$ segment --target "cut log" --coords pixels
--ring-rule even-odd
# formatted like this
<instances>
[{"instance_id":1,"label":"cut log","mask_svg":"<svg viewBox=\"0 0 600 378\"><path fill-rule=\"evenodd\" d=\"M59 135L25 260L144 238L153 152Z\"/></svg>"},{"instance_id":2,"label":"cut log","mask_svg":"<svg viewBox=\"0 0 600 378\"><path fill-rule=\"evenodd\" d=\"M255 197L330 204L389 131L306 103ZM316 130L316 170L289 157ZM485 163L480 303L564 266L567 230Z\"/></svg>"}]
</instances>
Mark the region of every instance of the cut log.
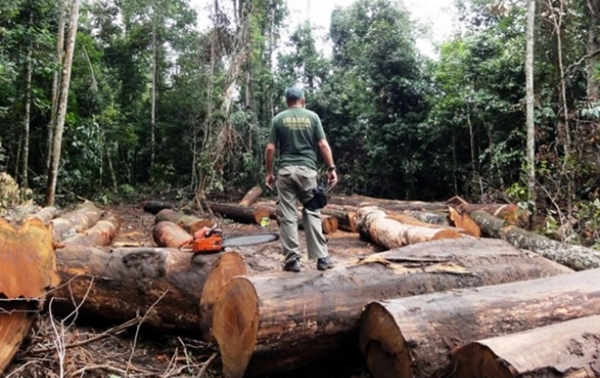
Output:
<instances>
[{"instance_id":1,"label":"cut log","mask_svg":"<svg viewBox=\"0 0 600 378\"><path fill-rule=\"evenodd\" d=\"M276 202L271 201L269 202L259 202L252 205L252 208L257 209L261 209L265 210L269 212L269 218L275 220L279 219L278 218L277 213L277 207L275 203Z\"/></svg>"},{"instance_id":2,"label":"cut log","mask_svg":"<svg viewBox=\"0 0 600 378\"><path fill-rule=\"evenodd\" d=\"M56 218L51 221L53 233L53 240L57 243L65 239L74 235L78 232L83 232L96 224L102 215L102 211L96 207L91 201L86 201L73 211L65 214L58 218Z\"/></svg>"},{"instance_id":3,"label":"cut log","mask_svg":"<svg viewBox=\"0 0 600 378\"><path fill-rule=\"evenodd\" d=\"M220 254L194 254L173 249L161 248L127 248L113 249L110 253L93 247L70 245L57 251L59 270L63 282L67 283L53 293L52 311L59 315L70 314L79 303L78 313L79 321L120 324L137 316L146 316L143 324L161 332L172 333L188 337L201 338L200 319L200 297L206 280ZM218 277L220 273L212 273Z\"/></svg>"},{"instance_id":4,"label":"cut log","mask_svg":"<svg viewBox=\"0 0 600 378\"><path fill-rule=\"evenodd\" d=\"M51 232L40 219L35 218L26 221L21 227L16 228L0 218L0 264L1 268L0 281L0 375L12 360L23 340L28 334L48 291L56 287L60 283L56 265L56 258L52 242Z\"/></svg>"},{"instance_id":5,"label":"cut log","mask_svg":"<svg viewBox=\"0 0 600 378\"><path fill-rule=\"evenodd\" d=\"M241 377L245 373L253 376L289 370L323 359L334 360L355 349L356 328L364 305L371 300L413 295L462 287L469 287L541 277L565 272L570 270L536 255L520 251L500 240L471 238L442 240L409 246L378 254L346 266L338 266L325 272L310 271L294 274L282 272L233 278L221 292L214 306L212 332L219 345L225 376L229 378Z\"/></svg>"},{"instance_id":6,"label":"cut log","mask_svg":"<svg viewBox=\"0 0 600 378\"><path fill-rule=\"evenodd\" d=\"M34 214L29 215L25 219L27 220L33 218L37 218L41 220L46 225L50 224L51 221L58 216L59 212L55 207L49 206L51 207L45 207L40 210Z\"/></svg>"},{"instance_id":7,"label":"cut log","mask_svg":"<svg viewBox=\"0 0 600 378\"><path fill-rule=\"evenodd\" d=\"M106 246L110 245L115 236L117 231L121 227L122 219L115 214L108 214L105 218L98 221L95 226L82 233L79 233L67 239L63 240L62 245L74 245L97 246Z\"/></svg>"},{"instance_id":8,"label":"cut log","mask_svg":"<svg viewBox=\"0 0 600 378\"><path fill-rule=\"evenodd\" d=\"M535 252L547 258L569 267L575 270L580 270L596 268L600 267L600 251L582 246L563 243L550 239L546 237L523 229L515 226L507 225L502 220L483 211L476 211L471 214L471 218L480 226L484 235L505 240L517 247Z\"/></svg>"},{"instance_id":9,"label":"cut log","mask_svg":"<svg viewBox=\"0 0 600 378\"><path fill-rule=\"evenodd\" d=\"M453 222L455 226L460 229L466 230L470 235L477 237L481 237L481 230L479 226L473 221L467 213L460 213L453 208L451 206L449 209L450 218Z\"/></svg>"},{"instance_id":10,"label":"cut log","mask_svg":"<svg viewBox=\"0 0 600 378\"><path fill-rule=\"evenodd\" d=\"M386 248L395 248L407 245L442 239L451 239L460 238L458 231L449 228L441 229L406 225L388 217L384 211L376 207L362 207L356 214L355 219L357 228L362 237Z\"/></svg>"},{"instance_id":11,"label":"cut log","mask_svg":"<svg viewBox=\"0 0 600 378\"><path fill-rule=\"evenodd\" d=\"M420 211L426 210L431 211L447 211L448 205L444 202L407 201L383 199L357 195L347 197L343 196L332 196L330 203L334 203L359 207L377 207L388 210L399 211L413 210Z\"/></svg>"},{"instance_id":12,"label":"cut log","mask_svg":"<svg viewBox=\"0 0 600 378\"><path fill-rule=\"evenodd\" d=\"M252 206L260 197L261 196L263 191L261 187L260 186L256 186L249 190L243 198L239 203L239 205L243 206L248 207Z\"/></svg>"},{"instance_id":13,"label":"cut log","mask_svg":"<svg viewBox=\"0 0 600 378\"><path fill-rule=\"evenodd\" d=\"M159 213L162 209L173 209L177 207L177 202L168 200L149 200L144 203L143 209L144 211L155 215Z\"/></svg>"},{"instance_id":14,"label":"cut log","mask_svg":"<svg viewBox=\"0 0 600 378\"><path fill-rule=\"evenodd\" d=\"M545 378L554 377L596 377L600 372L600 362L598 358L600 347L600 316L596 315L555 324L505 336L482 340L465 345L452 353L452 362L453 372L447 377L461 378L498 377L498 378L535 377Z\"/></svg>"},{"instance_id":15,"label":"cut log","mask_svg":"<svg viewBox=\"0 0 600 378\"><path fill-rule=\"evenodd\" d=\"M163 209L156 215L155 220L155 225L163 221L167 221L175 223L185 230L187 233L193 234L200 229L204 227L211 227L214 223L213 219L204 218L200 218L190 215L183 214L179 212L169 209Z\"/></svg>"},{"instance_id":16,"label":"cut log","mask_svg":"<svg viewBox=\"0 0 600 378\"><path fill-rule=\"evenodd\" d=\"M214 263L213 268L208 275L202 291L202 295L200 301L200 316L201 322L200 324L204 340L215 342L211 329L214 304L222 290L225 286L233 277L246 274L247 270L245 262L241 255L235 252L225 252Z\"/></svg>"},{"instance_id":17,"label":"cut log","mask_svg":"<svg viewBox=\"0 0 600 378\"><path fill-rule=\"evenodd\" d=\"M270 212L263 208L256 208L243 206L234 204L230 204L211 202L207 202L207 204L210 208L212 212L222 214L220 215L240 223L259 224L263 217L270 218Z\"/></svg>"},{"instance_id":18,"label":"cut log","mask_svg":"<svg viewBox=\"0 0 600 378\"><path fill-rule=\"evenodd\" d=\"M451 226L451 224L447 213L440 212L436 212L416 211L407 210L402 212L408 215L425 223L433 224L437 225L446 226Z\"/></svg>"},{"instance_id":19,"label":"cut log","mask_svg":"<svg viewBox=\"0 0 600 378\"><path fill-rule=\"evenodd\" d=\"M342 210L338 210L334 208L330 207L326 207L321 210L321 214L328 216L336 218L338 222L338 228L345 231L352 232L358 232L356 228L356 224L354 219L355 217L355 212Z\"/></svg>"},{"instance_id":20,"label":"cut log","mask_svg":"<svg viewBox=\"0 0 600 378\"><path fill-rule=\"evenodd\" d=\"M483 211L487 213L503 220L508 224L520 227L527 227L529 224L529 212L515 204L467 204L457 205L456 210L461 213L471 214L476 211Z\"/></svg>"},{"instance_id":21,"label":"cut log","mask_svg":"<svg viewBox=\"0 0 600 378\"><path fill-rule=\"evenodd\" d=\"M458 346L484 338L527 330L568 320L600 313L600 270L592 270L525 281L480 287L475 290L464 290L418 296L371 303L367 305L361 320L359 346L374 378L385 377L430 377L446 375L449 364L450 351Z\"/></svg>"},{"instance_id":22,"label":"cut log","mask_svg":"<svg viewBox=\"0 0 600 378\"><path fill-rule=\"evenodd\" d=\"M177 248L181 247L192 240L192 236L174 222L166 221L162 221L154 225L152 232L154 242L160 247Z\"/></svg>"},{"instance_id":23,"label":"cut log","mask_svg":"<svg viewBox=\"0 0 600 378\"><path fill-rule=\"evenodd\" d=\"M336 217L321 214L321 229L324 234L331 234L335 233L338 229L338 221ZM303 215L301 211L298 211L298 221L297 219L299 229L304 229L303 224Z\"/></svg>"}]
</instances>

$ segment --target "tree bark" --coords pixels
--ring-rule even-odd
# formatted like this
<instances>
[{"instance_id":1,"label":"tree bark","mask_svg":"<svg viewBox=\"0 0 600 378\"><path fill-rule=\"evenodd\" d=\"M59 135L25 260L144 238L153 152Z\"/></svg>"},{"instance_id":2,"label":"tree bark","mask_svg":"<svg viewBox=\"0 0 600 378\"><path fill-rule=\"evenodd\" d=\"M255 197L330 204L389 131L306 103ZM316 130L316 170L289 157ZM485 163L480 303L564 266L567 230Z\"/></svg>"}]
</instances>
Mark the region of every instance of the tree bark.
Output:
<instances>
[{"instance_id":1,"label":"tree bark","mask_svg":"<svg viewBox=\"0 0 600 378\"><path fill-rule=\"evenodd\" d=\"M145 202L143 207L144 211L156 215L162 210L167 209L171 210L177 207L177 203L175 201L163 200L150 200Z\"/></svg>"},{"instance_id":2,"label":"tree bark","mask_svg":"<svg viewBox=\"0 0 600 378\"><path fill-rule=\"evenodd\" d=\"M57 271L55 255L50 231L39 218L27 220L21 227L15 228L0 217L0 263L2 270L0 277L0 375L5 370L18 350L23 340L28 334L48 291L56 287L60 283Z\"/></svg>"},{"instance_id":3,"label":"tree bark","mask_svg":"<svg viewBox=\"0 0 600 378\"><path fill-rule=\"evenodd\" d=\"M53 142L51 164L48 173L48 177L45 202L46 206L53 206L55 199L56 186L62 145L62 138L67 108L68 96L73 56L78 23L80 0L73 0L73 3L69 20L69 26L62 78L61 79L59 102L56 125Z\"/></svg>"},{"instance_id":4,"label":"tree bark","mask_svg":"<svg viewBox=\"0 0 600 378\"><path fill-rule=\"evenodd\" d=\"M416 226L407 225L388 217L384 211L375 207L362 207L356 214L355 219L357 229L361 235L363 237L389 249L433 240L446 239L453 239L461 237L457 230L448 228L444 229L440 229Z\"/></svg>"},{"instance_id":5,"label":"tree bark","mask_svg":"<svg viewBox=\"0 0 600 378\"><path fill-rule=\"evenodd\" d=\"M69 238L62 241L62 244L67 245L96 246L109 246L114 238L122 222L121 218L113 214L109 214L104 219L100 220L92 227L88 230L82 233L79 233Z\"/></svg>"},{"instance_id":6,"label":"tree bark","mask_svg":"<svg viewBox=\"0 0 600 378\"><path fill-rule=\"evenodd\" d=\"M249 190L243 198L239 203L239 205L249 207L253 205L260 197L261 196L263 191L261 187L260 186L256 186Z\"/></svg>"},{"instance_id":7,"label":"tree bark","mask_svg":"<svg viewBox=\"0 0 600 378\"><path fill-rule=\"evenodd\" d=\"M480 226L484 234L491 237L505 240L517 247L535 252L549 259L576 270L580 270L596 268L600 267L600 252L593 249L578 245L573 245L559 242L538 234L524 230L515 226L506 226L503 221L482 211L476 211L470 215L476 223Z\"/></svg>"},{"instance_id":8,"label":"tree bark","mask_svg":"<svg viewBox=\"0 0 600 378\"><path fill-rule=\"evenodd\" d=\"M225 217L241 223L247 223L251 224L253 223L260 224L261 219L264 217L270 218L270 212L264 208L260 208L247 207L233 204L229 204L212 202L207 202L212 212L218 213Z\"/></svg>"},{"instance_id":9,"label":"tree bark","mask_svg":"<svg viewBox=\"0 0 600 378\"><path fill-rule=\"evenodd\" d=\"M143 325L151 327L162 332L173 333L188 337L201 338L200 321L200 296L207 277L220 254L194 254L173 249L161 248L124 248L114 249L108 252L92 247L70 245L56 251L62 282L67 283L52 294L54 298L51 310L59 315L70 314L79 303L78 316L80 321L107 323L121 323L138 316L146 316Z\"/></svg>"},{"instance_id":10,"label":"tree bark","mask_svg":"<svg viewBox=\"0 0 600 378\"><path fill-rule=\"evenodd\" d=\"M234 277L247 274L247 268L242 256L235 252L224 252L215 262L212 269L207 276L205 283L203 287L200 302L200 326L204 340L215 342L211 329L214 305L219 295L228 282Z\"/></svg>"},{"instance_id":11,"label":"tree bark","mask_svg":"<svg viewBox=\"0 0 600 378\"><path fill-rule=\"evenodd\" d=\"M219 345L225 377L236 378L245 374L253 376L290 370L324 359L332 362L354 350L358 320L365 303L374 300L427 293L462 287L473 287L558 274L569 270L544 258L520 251L503 241L490 239L450 239L414 245L380 253L345 266L338 266L324 273L313 271L293 275L285 272L272 273L258 276L239 276L232 279L220 293L214 307L212 332Z\"/></svg>"},{"instance_id":12,"label":"tree bark","mask_svg":"<svg viewBox=\"0 0 600 378\"><path fill-rule=\"evenodd\" d=\"M600 341L597 336L600 332L600 316L594 315L508 335L472 342L452 352L452 361L453 373L447 377L452 378L467 378L488 377L509 378L524 377L539 378L562 377L596 377L600 369L597 359L597 354Z\"/></svg>"},{"instance_id":13,"label":"tree bark","mask_svg":"<svg viewBox=\"0 0 600 378\"><path fill-rule=\"evenodd\" d=\"M163 209L156 215L155 222L156 224L163 221L167 221L175 223L182 228L188 233L193 234L197 231L203 227L211 227L215 222L210 219L204 219L189 215L186 215L176 211L168 209Z\"/></svg>"},{"instance_id":14,"label":"tree bark","mask_svg":"<svg viewBox=\"0 0 600 378\"><path fill-rule=\"evenodd\" d=\"M192 240L192 236L174 222L166 221L162 221L154 225L152 233L154 242L160 247L179 248Z\"/></svg>"},{"instance_id":15,"label":"tree bark","mask_svg":"<svg viewBox=\"0 0 600 378\"><path fill-rule=\"evenodd\" d=\"M78 232L82 232L94 226L99 220L102 215L102 211L95 206L92 202L86 201L73 211L66 214L58 218L53 219L50 223L52 224L53 240L57 243L76 234Z\"/></svg>"},{"instance_id":16,"label":"tree bark","mask_svg":"<svg viewBox=\"0 0 600 378\"><path fill-rule=\"evenodd\" d=\"M374 378L395 376L400 377L423 376L432 377L445 375L453 369L448 369L450 352L458 346L484 338L527 330L568 320L600 313L600 270L586 271L524 281L481 287L476 290L463 290L390 300L385 302L374 302L367 305L361 320L359 346L365 356L367 364Z\"/></svg>"}]
</instances>

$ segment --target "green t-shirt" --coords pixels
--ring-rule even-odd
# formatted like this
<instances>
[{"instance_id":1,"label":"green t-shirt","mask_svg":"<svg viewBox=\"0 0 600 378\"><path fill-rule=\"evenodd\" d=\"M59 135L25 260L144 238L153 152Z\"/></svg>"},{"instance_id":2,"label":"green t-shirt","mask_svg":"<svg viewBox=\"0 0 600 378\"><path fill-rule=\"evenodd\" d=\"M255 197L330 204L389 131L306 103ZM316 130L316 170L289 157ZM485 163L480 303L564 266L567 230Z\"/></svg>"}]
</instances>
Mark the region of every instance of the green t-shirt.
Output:
<instances>
[{"instance_id":1,"label":"green t-shirt","mask_svg":"<svg viewBox=\"0 0 600 378\"><path fill-rule=\"evenodd\" d=\"M325 139L325 135L319 116L313 112L304 108L290 108L279 113L273 119L269 139L269 143L275 144L279 150L279 167L294 165L305 166L317 170L317 157L318 141Z\"/></svg>"}]
</instances>

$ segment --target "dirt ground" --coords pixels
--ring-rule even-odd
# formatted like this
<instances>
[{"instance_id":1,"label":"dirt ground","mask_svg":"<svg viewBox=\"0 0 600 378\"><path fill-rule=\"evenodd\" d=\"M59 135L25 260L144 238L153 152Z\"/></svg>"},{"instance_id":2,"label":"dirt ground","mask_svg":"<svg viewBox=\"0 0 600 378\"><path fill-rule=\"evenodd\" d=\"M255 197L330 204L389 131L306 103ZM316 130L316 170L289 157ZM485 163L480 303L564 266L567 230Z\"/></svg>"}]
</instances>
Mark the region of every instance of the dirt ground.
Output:
<instances>
[{"instance_id":1,"label":"dirt ground","mask_svg":"<svg viewBox=\"0 0 600 378\"><path fill-rule=\"evenodd\" d=\"M166 335L149 334L133 325L126 329L114 328L104 329L95 324L93 328L78 324L71 319L54 319L47 313L41 315L30 336L6 371L4 377L105 377L109 378L126 377L208 377L221 378L218 346L201 341ZM155 215L144 212L141 205L137 206L122 205L117 207L105 207L104 211L116 213L124 221L111 247L136 246L155 246L151 231ZM351 356L341 363L326 363L286 374L284 378L304 377L325 378L360 378L369 377L359 356ZM326 236L331 257L335 264L379 251L378 247L360 239L358 234L339 231ZM263 272L281 270L283 263L280 241L236 249L245 259L251 275ZM272 219L267 227L235 223L225 219L220 223L225 238L235 236L278 231L277 222ZM303 271L316 269L316 261L308 261L303 231L299 231L303 254L301 264Z\"/></svg>"}]
</instances>

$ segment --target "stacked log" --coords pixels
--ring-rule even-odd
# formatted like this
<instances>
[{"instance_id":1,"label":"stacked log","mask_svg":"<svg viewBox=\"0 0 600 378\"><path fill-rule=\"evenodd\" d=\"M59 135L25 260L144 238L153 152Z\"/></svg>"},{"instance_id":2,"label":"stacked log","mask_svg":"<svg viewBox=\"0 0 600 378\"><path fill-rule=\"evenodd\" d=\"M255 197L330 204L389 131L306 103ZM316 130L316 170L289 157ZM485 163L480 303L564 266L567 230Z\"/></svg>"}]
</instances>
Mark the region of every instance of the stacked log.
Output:
<instances>
[{"instance_id":1,"label":"stacked log","mask_svg":"<svg viewBox=\"0 0 600 378\"><path fill-rule=\"evenodd\" d=\"M544 378L556 376L569 377L591 377L598 376L600 369L598 358L600 339L600 316L594 315L504 336L481 340L467 344L452 352L452 362L450 378L471 378L488 377L511 378L521 377Z\"/></svg>"},{"instance_id":2,"label":"stacked log","mask_svg":"<svg viewBox=\"0 0 600 378\"><path fill-rule=\"evenodd\" d=\"M363 207L357 212L355 217L357 229L361 235L363 237L387 248L395 248L407 245L442 239L454 239L462 237L456 229L446 228L434 228L408 225L391 218L382 210L376 207Z\"/></svg>"},{"instance_id":3,"label":"stacked log","mask_svg":"<svg viewBox=\"0 0 600 378\"><path fill-rule=\"evenodd\" d=\"M476 211L471 214L472 219L478 224L485 235L494 238L506 240L518 248L525 249L538 253L547 258L569 267L575 270L580 270L596 268L600 267L600 252L596 250L579 245L575 245L562 243L512 225L508 225L502 220L483 211Z\"/></svg>"},{"instance_id":4,"label":"stacked log","mask_svg":"<svg viewBox=\"0 0 600 378\"><path fill-rule=\"evenodd\" d=\"M206 202L212 212L220 214L223 217L228 218L237 222L251 224L260 224L261 218L270 218L270 211L260 207L254 208L250 206L244 206L232 204L212 202Z\"/></svg>"},{"instance_id":5,"label":"stacked log","mask_svg":"<svg viewBox=\"0 0 600 378\"><path fill-rule=\"evenodd\" d=\"M63 245L103 246L106 246L110 245L122 223L121 218L114 214L109 213L106 217L98 221L95 226L82 233L79 233L62 241Z\"/></svg>"},{"instance_id":6,"label":"stacked log","mask_svg":"<svg viewBox=\"0 0 600 378\"><path fill-rule=\"evenodd\" d=\"M52 228L53 241L57 243L65 239L74 235L79 232L83 232L96 224L102 216L102 211L96 207L91 201L86 201L73 211L65 214L58 218L51 220Z\"/></svg>"},{"instance_id":7,"label":"stacked log","mask_svg":"<svg viewBox=\"0 0 600 378\"><path fill-rule=\"evenodd\" d=\"M171 222L176 224L190 234L194 234L198 230L204 227L211 227L214 223L212 219L200 218L190 215L183 214L179 212L169 209L163 209L156 215L155 220L155 224L165 221Z\"/></svg>"},{"instance_id":8,"label":"stacked log","mask_svg":"<svg viewBox=\"0 0 600 378\"><path fill-rule=\"evenodd\" d=\"M65 284L51 294L54 298L51 309L56 315L66 315L77 309L79 320L98 321L102 324L108 323L122 323L138 316L145 316L144 325L160 331L191 337L201 338L200 319L200 298L207 276L225 277L226 273L214 272L232 264L218 264L221 254L194 254L166 248L125 248L113 249L110 253L93 247L70 245L57 251L58 266L61 279Z\"/></svg>"},{"instance_id":9,"label":"stacked log","mask_svg":"<svg viewBox=\"0 0 600 378\"><path fill-rule=\"evenodd\" d=\"M152 231L153 239L157 246L171 248L179 248L186 245L193 240L192 236L176 223L168 221L161 221L154 225Z\"/></svg>"},{"instance_id":10,"label":"stacked log","mask_svg":"<svg viewBox=\"0 0 600 378\"><path fill-rule=\"evenodd\" d=\"M59 277L57 273L56 260L50 231L40 219L35 218L26 221L21 227L15 228L0 218L0 263L2 270L0 277L0 376L18 350L23 340L27 335L44 301L47 292L59 284Z\"/></svg>"},{"instance_id":11,"label":"stacked log","mask_svg":"<svg viewBox=\"0 0 600 378\"><path fill-rule=\"evenodd\" d=\"M472 239L442 240L419 244L373 255L369 258L344 266L338 266L325 272L309 271L297 276L282 272L253 276L240 276L232 278L219 295L214 306L212 332L219 345L225 375L231 378L290 370L324 358L331 360L351 350L356 336L356 328L362 309L370 300L420 294L462 287L472 287L542 277L570 271L564 267L537 256L520 251L502 240Z\"/></svg>"},{"instance_id":12,"label":"stacked log","mask_svg":"<svg viewBox=\"0 0 600 378\"><path fill-rule=\"evenodd\" d=\"M53 219L57 217L59 213L58 209L52 206L48 206L50 207L45 207L33 214L27 216L25 219L26 220L33 218L37 218L41 220L46 225L48 225L52 220Z\"/></svg>"},{"instance_id":13,"label":"stacked log","mask_svg":"<svg viewBox=\"0 0 600 378\"><path fill-rule=\"evenodd\" d=\"M438 293L371 303L366 306L360 324L359 347L374 378L394 376L401 377L423 376L428 377L447 375L448 371L450 351L461 345L497 335L513 333L600 313L600 269L491 286L479 287L475 290L467 290Z\"/></svg>"}]
</instances>

